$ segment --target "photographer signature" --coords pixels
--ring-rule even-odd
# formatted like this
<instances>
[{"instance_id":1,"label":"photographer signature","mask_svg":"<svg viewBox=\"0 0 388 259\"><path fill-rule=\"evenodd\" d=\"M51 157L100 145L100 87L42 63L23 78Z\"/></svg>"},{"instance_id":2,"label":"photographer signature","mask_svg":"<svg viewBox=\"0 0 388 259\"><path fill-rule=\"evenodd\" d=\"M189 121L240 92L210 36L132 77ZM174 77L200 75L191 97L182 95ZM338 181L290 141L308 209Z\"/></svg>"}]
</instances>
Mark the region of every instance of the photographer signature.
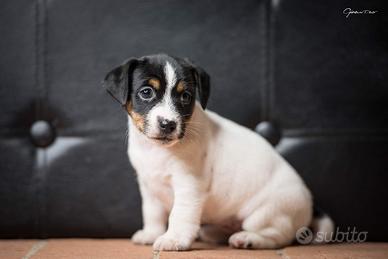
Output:
<instances>
[{"instance_id":1,"label":"photographer signature","mask_svg":"<svg viewBox=\"0 0 388 259\"><path fill-rule=\"evenodd\" d=\"M343 14L345 14L347 19L350 15L357 14L374 14L378 12L377 10L360 10L362 11L352 10L352 9L348 7L343 10Z\"/></svg>"}]
</instances>

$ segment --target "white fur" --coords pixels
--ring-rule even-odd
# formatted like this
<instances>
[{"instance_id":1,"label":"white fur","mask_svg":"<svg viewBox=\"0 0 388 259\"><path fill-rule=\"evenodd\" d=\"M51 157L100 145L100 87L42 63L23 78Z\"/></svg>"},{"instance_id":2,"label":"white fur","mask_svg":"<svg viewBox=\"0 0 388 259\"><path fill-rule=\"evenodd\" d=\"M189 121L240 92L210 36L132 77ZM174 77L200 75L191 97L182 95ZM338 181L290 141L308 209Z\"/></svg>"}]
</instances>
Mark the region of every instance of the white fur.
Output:
<instances>
[{"instance_id":1,"label":"white fur","mask_svg":"<svg viewBox=\"0 0 388 259\"><path fill-rule=\"evenodd\" d=\"M323 243L332 241L331 238L334 234L334 225L335 225L331 218L327 215L323 215L325 216L318 218L314 218L312 221L311 226L313 230L314 236L313 243L317 244L321 244ZM320 241L317 237L318 232L324 235L326 237Z\"/></svg>"},{"instance_id":2,"label":"white fur","mask_svg":"<svg viewBox=\"0 0 388 259\"><path fill-rule=\"evenodd\" d=\"M128 152L132 164L137 171L141 194L144 224L143 229L133 235L133 242L147 244L153 243L154 250L187 250L199 233L200 224L209 224L214 227L200 230L202 239L215 242L229 237L229 242L232 247L275 248L291 244L299 227L310 225L312 212L312 199L309 191L294 169L258 134L210 111L204 111L197 102L184 139L174 145L167 147L151 141L134 126L129 118L130 134ZM166 67L168 83L172 77L167 65ZM220 236L221 231L216 231L221 228L224 234ZM166 232L167 220L168 228Z\"/></svg>"},{"instance_id":3,"label":"white fur","mask_svg":"<svg viewBox=\"0 0 388 259\"><path fill-rule=\"evenodd\" d=\"M177 79L176 75L175 70L169 62L166 62L164 69L165 77L167 82L166 86L168 87L166 88L170 90L175 86Z\"/></svg>"}]
</instances>

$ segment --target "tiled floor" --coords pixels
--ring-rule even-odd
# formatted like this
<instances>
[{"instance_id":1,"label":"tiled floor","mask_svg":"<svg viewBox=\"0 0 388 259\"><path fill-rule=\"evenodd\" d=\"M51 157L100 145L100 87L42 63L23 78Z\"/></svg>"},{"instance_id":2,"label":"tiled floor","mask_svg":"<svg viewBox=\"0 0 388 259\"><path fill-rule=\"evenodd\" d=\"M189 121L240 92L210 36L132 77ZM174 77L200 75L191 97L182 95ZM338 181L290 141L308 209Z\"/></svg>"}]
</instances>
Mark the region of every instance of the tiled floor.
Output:
<instances>
[{"instance_id":1,"label":"tiled floor","mask_svg":"<svg viewBox=\"0 0 388 259\"><path fill-rule=\"evenodd\" d=\"M166 252L154 253L150 246L137 246L132 244L129 240L121 239L51 239L49 240L4 240L0 241L0 259L6 259L21 258L25 259L34 258L48 259L59 258L81 258L100 259L104 258L125 259L147 259L156 258L160 259L169 258L173 259L177 258L184 259L194 258L198 259L241 258L289 259L298 258L302 259L327 258L375 258L388 259L388 243L335 244L320 246L294 246L283 249L275 250L238 250L220 246L215 247L201 243L195 243L192 251L180 252Z\"/></svg>"}]
</instances>

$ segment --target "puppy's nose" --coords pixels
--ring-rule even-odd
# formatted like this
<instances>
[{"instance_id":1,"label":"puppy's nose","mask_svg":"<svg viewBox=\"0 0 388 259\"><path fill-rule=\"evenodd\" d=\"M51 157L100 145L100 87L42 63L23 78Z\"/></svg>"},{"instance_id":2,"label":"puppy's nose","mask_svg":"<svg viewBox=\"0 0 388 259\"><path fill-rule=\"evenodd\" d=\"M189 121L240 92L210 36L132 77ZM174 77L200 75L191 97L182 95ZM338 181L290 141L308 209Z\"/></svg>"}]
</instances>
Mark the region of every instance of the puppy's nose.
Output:
<instances>
[{"instance_id":1,"label":"puppy's nose","mask_svg":"<svg viewBox=\"0 0 388 259\"><path fill-rule=\"evenodd\" d=\"M177 125L175 121L169 120L162 118L160 118L159 121L159 126L163 133L168 134L172 133L176 128Z\"/></svg>"}]
</instances>

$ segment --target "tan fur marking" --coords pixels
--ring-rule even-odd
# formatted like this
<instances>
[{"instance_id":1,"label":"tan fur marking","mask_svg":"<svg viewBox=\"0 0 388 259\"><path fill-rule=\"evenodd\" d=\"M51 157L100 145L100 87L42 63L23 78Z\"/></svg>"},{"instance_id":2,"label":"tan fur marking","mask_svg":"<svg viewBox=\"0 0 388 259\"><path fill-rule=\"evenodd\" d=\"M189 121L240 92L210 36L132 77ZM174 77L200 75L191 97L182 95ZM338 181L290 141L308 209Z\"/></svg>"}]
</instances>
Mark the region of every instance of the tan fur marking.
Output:
<instances>
[{"instance_id":1,"label":"tan fur marking","mask_svg":"<svg viewBox=\"0 0 388 259\"><path fill-rule=\"evenodd\" d=\"M137 113L132 110L132 106L131 102L128 102L126 106L126 109L136 127L142 132L144 131L144 117L141 115Z\"/></svg>"},{"instance_id":2,"label":"tan fur marking","mask_svg":"<svg viewBox=\"0 0 388 259\"><path fill-rule=\"evenodd\" d=\"M180 81L177 86L177 92L180 93L184 91L185 87L184 88L184 83L181 81Z\"/></svg>"},{"instance_id":3,"label":"tan fur marking","mask_svg":"<svg viewBox=\"0 0 388 259\"><path fill-rule=\"evenodd\" d=\"M126 107L126 111L127 109L128 114L130 114L132 110L132 103L131 102L127 102Z\"/></svg>"},{"instance_id":4,"label":"tan fur marking","mask_svg":"<svg viewBox=\"0 0 388 259\"><path fill-rule=\"evenodd\" d=\"M160 81L158 79L154 78L150 79L148 82L151 86L157 90L161 89L160 88Z\"/></svg>"},{"instance_id":5,"label":"tan fur marking","mask_svg":"<svg viewBox=\"0 0 388 259\"><path fill-rule=\"evenodd\" d=\"M133 111L130 114L131 117L134 123L138 129L142 132L144 131L144 117L141 115Z\"/></svg>"}]
</instances>

